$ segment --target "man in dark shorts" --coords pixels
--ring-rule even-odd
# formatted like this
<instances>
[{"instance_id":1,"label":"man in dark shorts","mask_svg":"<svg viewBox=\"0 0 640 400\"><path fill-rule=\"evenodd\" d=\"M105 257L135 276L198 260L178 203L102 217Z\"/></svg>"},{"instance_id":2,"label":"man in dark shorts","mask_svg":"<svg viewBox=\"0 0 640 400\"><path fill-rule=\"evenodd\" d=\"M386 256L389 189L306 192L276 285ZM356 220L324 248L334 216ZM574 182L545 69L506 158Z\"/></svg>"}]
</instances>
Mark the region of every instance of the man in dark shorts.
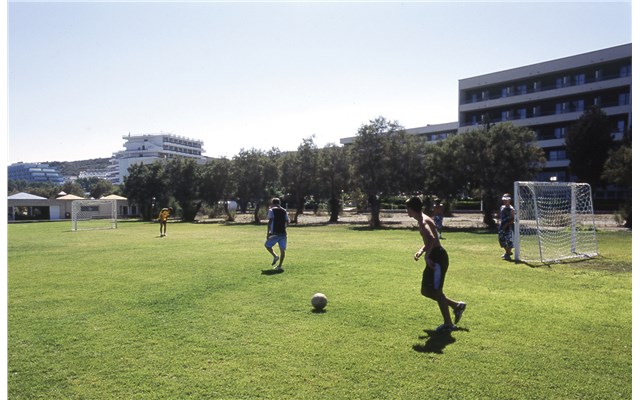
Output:
<instances>
[{"instance_id":1,"label":"man in dark shorts","mask_svg":"<svg viewBox=\"0 0 640 400\"><path fill-rule=\"evenodd\" d=\"M287 235L286 228L289 222L288 212L280 206L280 198L273 198L272 203L267 215L269 220L267 228L267 238L265 242L265 246L267 250L273 257L272 265L275 265L274 270L283 272L282 265L285 258L287 243ZM277 242L280 250L280 256L276 255L273 248Z\"/></svg>"},{"instance_id":2,"label":"man in dark shorts","mask_svg":"<svg viewBox=\"0 0 640 400\"><path fill-rule=\"evenodd\" d=\"M413 257L416 262L424 253L426 264L423 274L421 288L421 294L437 302L444 320L444 323L437 328L435 332L450 332L456 328L455 323L459 322L466 307L465 303L452 300L446 297L443 291L444 282L449 263L447 252L441 245L439 240L435 222L423 212L423 204L420 198L416 197L412 197L406 203L408 215L418 221L419 230L423 241L423 245ZM452 322L449 307L453 308L455 320Z\"/></svg>"}]
</instances>

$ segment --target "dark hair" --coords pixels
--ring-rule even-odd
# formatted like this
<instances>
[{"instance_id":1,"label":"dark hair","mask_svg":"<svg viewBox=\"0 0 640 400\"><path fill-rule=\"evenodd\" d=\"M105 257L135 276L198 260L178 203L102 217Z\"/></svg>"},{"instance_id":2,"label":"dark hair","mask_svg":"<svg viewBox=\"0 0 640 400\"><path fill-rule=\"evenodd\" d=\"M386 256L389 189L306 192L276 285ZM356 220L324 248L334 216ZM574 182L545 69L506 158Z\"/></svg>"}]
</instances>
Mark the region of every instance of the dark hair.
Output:
<instances>
[{"instance_id":1,"label":"dark hair","mask_svg":"<svg viewBox=\"0 0 640 400\"><path fill-rule=\"evenodd\" d=\"M406 206L411 209L417 212L422 212L423 205L422 200L418 197L412 197L406 201Z\"/></svg>"},{"instance_id":2,"label":"dark hair","mask_svg":"<svg viewBox=\"0 0 640 400\"><path fill-rule=\"evenodd\" d=\"M276 204L279 205L280 203L280 199L278 198L273 198L272 200L272 204Z\"/></svg>"}]
</instances>

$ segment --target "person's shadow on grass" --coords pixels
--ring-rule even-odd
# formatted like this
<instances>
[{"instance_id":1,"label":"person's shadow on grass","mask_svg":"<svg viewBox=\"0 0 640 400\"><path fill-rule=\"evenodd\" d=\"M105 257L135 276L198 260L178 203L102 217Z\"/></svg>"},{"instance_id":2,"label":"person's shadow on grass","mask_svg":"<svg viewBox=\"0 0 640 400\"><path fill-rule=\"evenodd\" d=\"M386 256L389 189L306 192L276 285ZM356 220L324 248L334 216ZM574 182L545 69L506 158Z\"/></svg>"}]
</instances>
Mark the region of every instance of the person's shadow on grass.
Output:
<instances>
[{"instance_id":1,"label":"person's shadow on grass","mask_svg":"<svg viewBox=\"0 0 640 400\"><path fill-rule=\"evenodd\" d=\"M262 270L261 274L264 275L274 275L283 273L285 271L282 269L278 270L274 269L269 269L265 270Z\"/></svg>"},{"instance_id":2,"label":"person's shadow on grass","mask_svg":"<svg viewBox=\"0 0 640 400\"><path fill-rule=\"evenodd\" d=\"M425 330L426 336L422 335L418 338L422 340L426 339L425 344L413 344L413 350L422 353L430 353L443 354L445 347L457 341L451 334L451 332L437 332L434 330ZM468 331L468 329L458 327L453 331Z\"/></svg>"}]
</instances>

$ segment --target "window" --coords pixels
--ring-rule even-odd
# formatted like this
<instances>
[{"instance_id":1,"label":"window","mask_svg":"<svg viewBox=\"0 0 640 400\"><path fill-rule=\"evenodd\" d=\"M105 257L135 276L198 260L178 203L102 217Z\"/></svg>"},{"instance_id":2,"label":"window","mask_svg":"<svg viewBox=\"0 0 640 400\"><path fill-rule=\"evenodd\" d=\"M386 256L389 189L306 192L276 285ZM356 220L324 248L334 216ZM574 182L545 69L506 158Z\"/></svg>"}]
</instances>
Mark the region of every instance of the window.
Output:
<instances>
[{"instance_id":1,"label":"window","mask_svg":"<svg viewBox=\"0 0 640 400\"><path fill-rule=\"evenodd\" d=\"M586 80L585 75L583 72L582 74L578 74L574 76L574 84L576 85L580 85L585 84Z\"/></svg>"},{"instance_id":2,"label":"window","mask_svg":"<svg viewBox=\"0 0 640 400\"><path fill-rule=\"evenodd\" d=\"M595 75L594 77L595 81L599 81L602 80L603 76L603 72L602 69L599 69L595 71Z\"/></svg>"},{"instance_id":3,"label":"window","mask_svg":"<svg viewBox=\"0 0 640 400\"><path fill-rule=\"evenodd\" d=\"M537 92L541 90L542 86L542 85L540 81L537 81L533 83L533 88L534 92Z\"/></svg>"},{"instance_id":4,"label":"window","mask_svg":"<svg viewBox=\"0 0 640 400\"><path fill-rule=\"evenodd\" d=\"M566 137L565 136L566 132L566 128L564 127L554 128L554 137L558 139Z\"/></svg>"},{"instance_id":5,"label":"window","mask_svg":"<svg viewBox=\"0 0 640 400\"><path fill-rule=\"evenodd\" d=\"M556 79L556 88L561 88L569 86L571 81L569 76L565 76Z\"/></svg>"},{"instance_id":6,"label":"window","mask_svg":"<svg viewBox=\"0 0 640 400\"><path fill-rule=\"evenodd\" d=\"M618 95L618 105L629 105L629 93L623 93Z\"/></svg>"},{"instance_id":7,"label":"window","mask_svg":"<svg viewBox=\"0 0 640 400\"><path fill-rule=\"evenodd\" d=\"M526 119L527 117L527 113L526 108L520 108L518 111L518 118L521 119Z\"/></svg>"},{"instance_id":8,"label":"window","mask_svg":"<svg viewBox=\"0 0 640 400\"><path fill-rule=\"evenodd\" d=\"M631 66L629 65L624 65L620 67L620 77L627 77L631 76Z\"/></svg>"},{"instance_id":9,"label":"window","mask_svg":"<svg viewBox=\"0 0 640 400\"><path fill-rule=\"evenodd\" d=\"M517 93L521 95L527 93L527 85L525 84L520 84L522 85L518 85L517 89Z\"/></svg>"},{"instance_id":10,"label":"window","mask_svg":"<svg viewBox=\"0 0 640 400\"><path fill-rule=\"evenodd\" d=\"M577 112L583 112L584 110L584 100L577 100L572 102L572 111Z\"/></svg>"},{"instance_id":11,"label":"window","mask_svg":"<svg viewBox=\"0 0 640 400\"><path fill-rule=\"evenodd\" d=\"M557 161L566 160L566 151L564 150L552 150L550 151L549 152L549 158L548 156L549 161Z\"/></svg>"}]
</instances>

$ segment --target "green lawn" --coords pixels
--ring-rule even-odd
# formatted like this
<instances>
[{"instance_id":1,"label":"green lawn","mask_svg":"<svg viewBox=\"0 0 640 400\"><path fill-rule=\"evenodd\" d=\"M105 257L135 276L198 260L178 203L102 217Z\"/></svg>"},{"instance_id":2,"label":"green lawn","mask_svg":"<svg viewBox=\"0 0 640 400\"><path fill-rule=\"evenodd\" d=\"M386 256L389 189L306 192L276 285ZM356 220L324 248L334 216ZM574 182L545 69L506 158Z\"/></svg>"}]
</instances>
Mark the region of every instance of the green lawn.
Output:
<instances>
[{"instance_id":1,"label":"green lawn","mask_svg":"<svg viewBox=\"0 0 640 400\"><path fill-rule=\"evenodd\" d=\"M442 321L436 304L418 294L423 262L415 263L412 258L421 241L416 230L398 229L372 231L347 225L291 227L284 274L265 274L272 260L263 247L265 225L169 224L167 238L159 238L157 225L145 223L120 223L117 230L70 232L70 223L11 224L8 228L8 392L11 399L597 399L632 398L631 233L598 233L601 256L593 260L534 267L502 261L496 235L473 232L448 232L443 241L451 260L445 291L451 297L469 304L458 328L449 336L432 333ZM330 300L325 313L313 313L309 298L316 292L324 292Z\"/></svg>"}]
</instances>

